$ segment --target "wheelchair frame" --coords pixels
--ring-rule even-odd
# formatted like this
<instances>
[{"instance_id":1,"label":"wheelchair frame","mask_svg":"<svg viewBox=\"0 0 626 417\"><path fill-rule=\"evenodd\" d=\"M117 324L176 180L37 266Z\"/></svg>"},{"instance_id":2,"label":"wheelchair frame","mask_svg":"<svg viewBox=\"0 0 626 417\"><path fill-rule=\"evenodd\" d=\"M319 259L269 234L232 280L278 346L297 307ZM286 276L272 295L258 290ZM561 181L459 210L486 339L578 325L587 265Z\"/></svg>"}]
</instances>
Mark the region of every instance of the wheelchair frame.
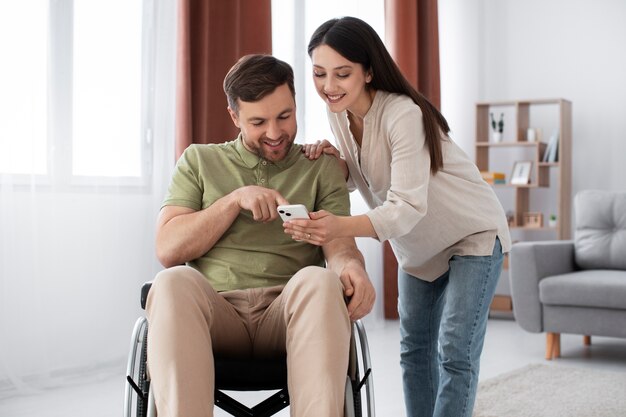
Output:
<instances>
[{"instance_id":1,"label":"wheelchair frame","mask_svg":"<svg viewBox=\"0 0 626 417\"><path fill-rule=\"evenodd\" d=\"M148 324L147 318L141 316L135 323L132 334L127 365L124 410L124 417L156 417L156 407L147 372L147 346ZM364 325L359 319L352 323L348 371L346 378L344 417L364 417L361 393L363 386L365 386L367 417L375 417L375 410L372 369L368 343ZM289 396L286 385L273 380L269 386L260 388L253 385L242 388L222 387L217 380L218 370L216 361L216 374L215 405L235 417L267 417L275 414L289 405ZM251 408L246 406L223 392L224 389L240 391L275 390L280 390ZM147 282L142 289L141 304L144 309L149 287Z\"/></svg>"}]
</instances>

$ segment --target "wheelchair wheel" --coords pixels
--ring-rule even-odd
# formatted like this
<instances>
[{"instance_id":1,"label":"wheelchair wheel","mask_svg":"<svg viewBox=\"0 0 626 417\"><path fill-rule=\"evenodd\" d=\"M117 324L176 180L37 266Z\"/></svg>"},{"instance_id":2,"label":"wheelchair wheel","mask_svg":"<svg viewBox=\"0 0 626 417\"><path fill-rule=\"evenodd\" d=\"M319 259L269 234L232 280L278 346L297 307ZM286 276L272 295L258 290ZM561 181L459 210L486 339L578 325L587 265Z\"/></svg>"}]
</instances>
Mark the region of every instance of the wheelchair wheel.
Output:
<instances>
[{"instance_id":1,"label":"wheelchair wheel","mask_svg":"<svg viewBox=\"0 0 626 417\"><path fill-rule=\"evenodd\" d=\"M126 384L125 405L124 417L132 417L133 405L133 396L134 398L135 412L134 416L139 417L146 417L148 408L148 396L150 384L147 372L147 347L148 323L146 318L142 317L137 320L134 328L131 340L131 347L128 360Z\"/></svg>"},{"instance_id":2,"label":"wheelchair wheel","mask_svg":"<svg viewBox=\"0 0 626 417\"><path fill-rule=\"evenodd\" d=\"M356 412L355 414L354 394L352 382L348 375L346 378L345 390L344 413L344 417L357 417Z\"/></svg>"},{"instance_id":3,"label":"wheelchair wheel","mask_svg":"<svg viewBox=\"0 0 626 417\"><path fill-rule=\"evenodd\" d=\"M137 396L137 417L147 417L148 401L148 397L147 395L149 391L150 382L148 378L147 369L147 345L148 325L146 322L145 330L142 338L141 349L139 367L139 371L137 376L138 380L138 385L140 389L146 396Z\"/></svg>"},{"instance_id":4,"label":"wheelchair wheel","mask_svg":"<svg viewBox=\"0 0 626 417\"><path fill-rule=\"evenodd\" d=\"M355 336L355 327L353 327L350 344L348 372L346 383L345 403L344 412L345 417L362 417L362 409L360 383L360 372L359 353Z\"/></svg>"},{"instance_id":5,"label":"wheelchair wheel","mask_svg":"<svg viewBox=\"0 0 626 417\"><path fill-rule=\"evenodd\" d=\"M352 337L350 353L349 376L352 381L352 387L354 402L355 417L361 417L366 415L369 417L375 417L375 410L373 384L372 368L367 337L363 323L358 319L353 325ZM365 398L362 397L362 391L365 387Z\"/></svg>"}]
</instances>

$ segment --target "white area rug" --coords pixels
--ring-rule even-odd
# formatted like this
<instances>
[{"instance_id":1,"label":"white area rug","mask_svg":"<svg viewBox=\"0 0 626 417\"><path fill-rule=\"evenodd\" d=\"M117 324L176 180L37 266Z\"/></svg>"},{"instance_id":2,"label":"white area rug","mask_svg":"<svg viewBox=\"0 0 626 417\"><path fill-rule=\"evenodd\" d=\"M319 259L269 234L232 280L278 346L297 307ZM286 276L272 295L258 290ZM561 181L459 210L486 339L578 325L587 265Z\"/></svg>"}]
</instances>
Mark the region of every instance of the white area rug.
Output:
<instances>
[{"instance_id":1,"label":"white area rug","mask_svg":"<svg viewBox=\"0 0 626 417\"><path fill-rule=\"evenodd\" d=\"M626 372L599 371L555 365L532 364L517 370L480 382L473 417L626 417Z\"/></svg>"}]
</instances>

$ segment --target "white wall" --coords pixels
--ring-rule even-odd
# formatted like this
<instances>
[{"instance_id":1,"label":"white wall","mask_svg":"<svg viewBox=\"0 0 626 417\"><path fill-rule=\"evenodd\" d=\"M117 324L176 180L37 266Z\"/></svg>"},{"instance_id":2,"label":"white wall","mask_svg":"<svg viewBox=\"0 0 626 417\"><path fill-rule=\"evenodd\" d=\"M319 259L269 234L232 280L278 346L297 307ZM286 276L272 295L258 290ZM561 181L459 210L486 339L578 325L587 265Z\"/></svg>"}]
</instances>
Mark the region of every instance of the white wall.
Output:
<instances>
[{"instance_id":1,"label":"white wall","mask_svg":"<svg viewBox=\"0 0 626 417\"><path fill-rule=\"evenodd\" d=\"M451 130L451 137L469 154L473 157L474 153L474 105L480 96L482 89L480 83L481 55L479 26L481 22L481 8L477 6L480 0L439 0L440 73L441 77L441 111L448 120Z\"/></svg>"},{"instance_id":2,"label":"white wall","mask_svg":"<svg viewBox=\"0 0 626 417\"><path fill-rule=\"evenodd\" d=\"M618 190L626 190L626 118L624 114L626 99L626 55L623 51L626 38L626 1L615 0L439 0L442 101L442 109L451 124L455 139L470 155L474 156L475 116L474 102L481 101L550 98L565 98L573 102L573 194L579 190L591 188Z\"/></svg>"}]
</instances>

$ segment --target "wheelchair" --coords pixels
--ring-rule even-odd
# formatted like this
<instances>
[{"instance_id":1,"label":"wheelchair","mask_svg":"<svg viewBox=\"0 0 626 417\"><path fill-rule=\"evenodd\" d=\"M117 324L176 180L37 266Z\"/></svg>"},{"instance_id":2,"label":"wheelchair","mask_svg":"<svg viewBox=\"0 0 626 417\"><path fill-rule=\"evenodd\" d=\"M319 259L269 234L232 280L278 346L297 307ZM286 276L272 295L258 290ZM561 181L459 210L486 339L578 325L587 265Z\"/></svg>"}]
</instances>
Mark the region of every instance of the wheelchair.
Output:
<instances>
[{"instance_id":1,"label":"wheelchair","mask_svg":"<svg viewBox=\"0 0 626 417\"><path fill-rule=\"evenodd\" d=\"M289 395L287 387L287 372L286 357L273 359L231 359L215 358L215 405L234 417L265 417L274 415L289 405ZM359 320L352 324L348 369L345 387L344 417L375 417L375 411L372 370L367 337L363 323ZM147 346L148 324L146 317L141 317L136 321L132 334L127 366L124 411L124 417L153 417L157 416L155 403L147 370ZM223 391L276 391L263 401L252 407L248 407ZM141 290L141 308L145 309L147 297L152 283L146 281ZM360 393L365 388L365 404Z\"/></svg>"}]
</instances>

